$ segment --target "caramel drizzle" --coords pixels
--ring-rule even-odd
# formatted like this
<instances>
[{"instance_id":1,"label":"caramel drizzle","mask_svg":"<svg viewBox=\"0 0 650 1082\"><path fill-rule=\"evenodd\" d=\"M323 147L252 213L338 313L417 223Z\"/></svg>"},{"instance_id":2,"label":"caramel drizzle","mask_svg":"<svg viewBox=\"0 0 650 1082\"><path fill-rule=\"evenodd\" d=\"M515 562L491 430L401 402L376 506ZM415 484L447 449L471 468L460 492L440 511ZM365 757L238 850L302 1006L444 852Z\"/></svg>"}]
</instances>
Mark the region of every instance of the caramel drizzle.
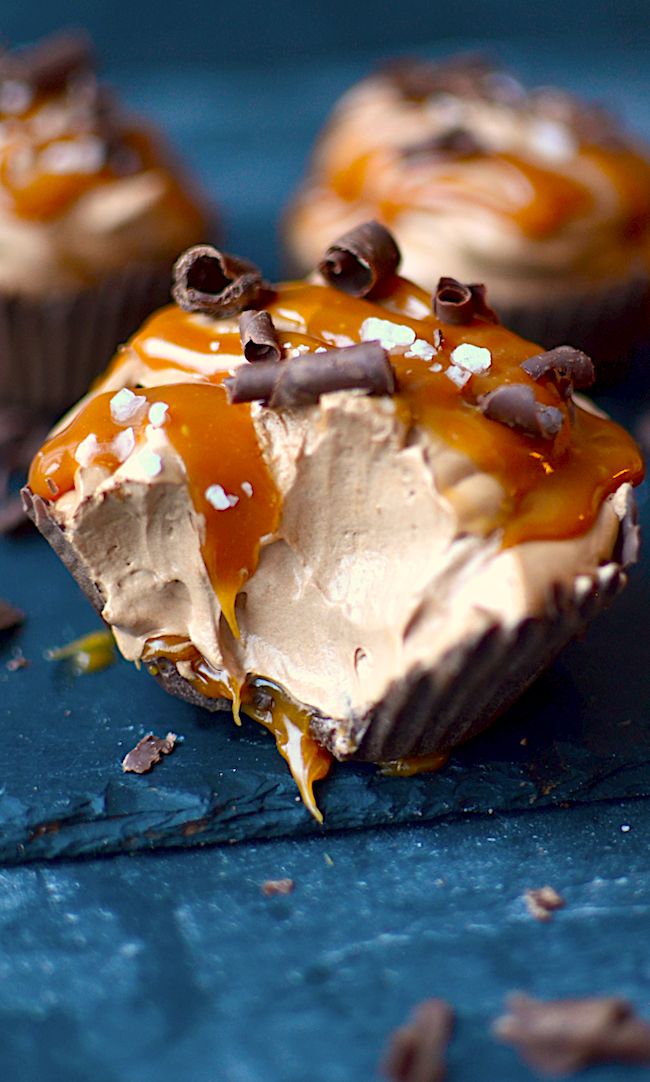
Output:
<instances>
[{"instance_id":1,"label":"caramel drizzle","mask_svg":"<svg viewBox=\"0 0 650 1082\"><path fill-rule=\"evenodd\" d=\"M477 153L468 161L442 161L424 157L404 165L395 150L383 147L363 151L356 159L332 170L326 179L338 196L347 202L362 202L369 208L375 206L383 221L390 225L403 212L413 208L480 206L508 218L528 237L543 239L566 227L568 223L588 214L593 205L593 196L588 186L571 175L572 166L549 168L516 153ZM620 234L629 238L644 233L650 223L650 162L631 150L583 146L576 155L596 164L608 178L617 192L620 202ZM488 184L475 169L477 162L500 174L503 181Z\"/></svg>"},{"instance_id":2,"label":"caramel drizzle","mask_svg":"<svg viewBox=\"0 0 650 1082\"><path fill-rule=\"evenodd\" d=\"M571 422L568 406L551 380L531 381L519 363L539 349L497 325L476 321L469 327L443 325L432 313L430 295L403 279L395 278L392 289L380 304L351 298L328 286L290 282L278 287L268 306L285 353L302 346L312 349L357 343L365 319L378 317L407 330L433 350L432 357L408 356L411 347L394 347L389 355L397 373L399 392L393 400L407 430L420 425L473 460L477 468L497 478L505 492L500 510L485 526L485 533L501 528L504 546L542 538L569 538L585 533L592 526L604 499L625 481L638 483L644 474L640 452L629 435L616 424L577 407ZM32 464L29 481L32 491L51 501L73 488L78 465L75 456L82 440L94 434L97 448L88 461L112 472L120 465L114 438L127 427L133 428L136 447L143 442L151 404L167 404L166 434L184 464L195 512L204 517L203 558L229 629L238 636L235 606L238 591L255 569L262 539L276 530L281 516L280 498L260 452L248 404L229 405L221 383L228 370L241 361L241 343L235 321L216 322L169 307L155 314L117 357L104 380L68 424L47 442ZM281 689L271 688L272 710L261 711L244 685L215 672L192 646L165 641L145 656L165 656L166 649L188 650L190 682L206 696L228 698L272 731L312 814L320 817L313 796L313 783L325 775L330 758L309 734L309 711L301 712ZM534 439L484 417L474 404L479 396L506 382L530 382L541 402L562 409L566 421L554 441ZM460 388L445 375L456 345L470 343L490 350L491 368ZM135 392L147 401L140 418L118 426L111 418L110 401L116 389L137 380L155 385ZM206 490L215 483L237 503L218 511L206 500ZM244 481L253 487L252 499L243 490ZM262 679L253 677L248 683L262 686Z\"/></svg>"}]
</instances>

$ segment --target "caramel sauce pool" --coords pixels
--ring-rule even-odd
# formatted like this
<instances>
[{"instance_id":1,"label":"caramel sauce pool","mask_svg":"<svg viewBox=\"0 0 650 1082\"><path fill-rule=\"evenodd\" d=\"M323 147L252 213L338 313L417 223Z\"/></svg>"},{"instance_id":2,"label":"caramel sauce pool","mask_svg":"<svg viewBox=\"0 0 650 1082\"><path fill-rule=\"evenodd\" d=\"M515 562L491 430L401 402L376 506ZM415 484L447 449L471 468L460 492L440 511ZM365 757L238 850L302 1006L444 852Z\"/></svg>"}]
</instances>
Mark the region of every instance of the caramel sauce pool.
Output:
<instances>
[{"instance_id":1,"label":"caramel sauce pool","mask_svg":"<svg viewBox=\"0 0 650 1082\"><path fill-rule=\"evenodd\" d=\"M572 538L590 530L606 497L624 482L638 483L644 474L640 452L629 435L616 424L576 406L573 419L552 380L532 381L519 364L540 349L497 325L475 320L469 327L444 325L432 314L429 294L401 278L393 279L380 301L355 300L328 286L298 282L279 285L267 304L285 351L301 346L311 350L359 342L364 321L373 317L411 330L415 339L435 349L426 361L404 345L390 350L399 385L394 404L407 429L419 425L471 459L479 469L498 479L504 494L500 510L488 529L501 529L504 547L531 540ZM126 429L136 451L145 443L152 405L164 410L163 431L183 464L192 503L203 524L202 555L224 617L235 637L238 633L235 610L236 595L256 569L261 544L279 528L282 501L260 452L249 404L229 405L221 380L242 359L236 321L213 321L170 306L153 315L114 361L105 379L110 381L111 391L100 382L72 419L46 442L32 464L28 483L36 494L51 502L74 488L82 441L84 465L103 466L110 474L120 467ZM250 689L264 686L263 678L250 673L242 686L211 668L191 643L169 637L148 643L144 661L164 657L183 662L186 679L206 696L227 698L273 732L282 755L287 759L307 806L318 817L312 785L328 771L330 757L309 734L309 712L296 707L280 688L267 684L271 706L262 711ZM565 424L554 441L535 439L484 417L476 407L477 396L507 382L531 383L539 400L562 410ZM467 343L490 350L490 370L459 387L445 375L458 345ZM134 371L134 361L138 374L132 390L143 402L130 420L116 422L110 408L116 389L130 382L120 374Z\"/></svg>"}]
</instances>

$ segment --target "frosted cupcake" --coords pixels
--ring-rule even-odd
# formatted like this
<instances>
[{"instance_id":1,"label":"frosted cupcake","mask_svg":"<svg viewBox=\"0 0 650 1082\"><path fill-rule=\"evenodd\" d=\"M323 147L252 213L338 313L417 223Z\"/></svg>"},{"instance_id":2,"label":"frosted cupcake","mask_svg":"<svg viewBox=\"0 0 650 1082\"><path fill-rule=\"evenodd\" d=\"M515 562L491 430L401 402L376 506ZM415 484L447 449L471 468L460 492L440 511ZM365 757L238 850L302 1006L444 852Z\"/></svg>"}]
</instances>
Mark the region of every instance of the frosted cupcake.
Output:
<instances>
[{"instance_id":1,"label":"frosted cupcake","mask_svg":"<svg viewBox=\"0 0 650 1082\"><path fill-rule=\"evenodd\" d=\"M299 270L307 269L337 234L372 216L389 225L402 249L405 274L432 290L441 274L487 283L493 305L509 327L549 347L568 341L589 351L599 365L610 359L617 366L643 330L647 297L650 217L650 165L646 148L621 131L615 119L559 90L526 91L516 80L477 57L457 57L442 63L399 62L358 83L342 97L316 147L308 176L289 209L284 229L288 254Z\"/></svg>"},{"instance_id":2,"label":"frosted cupcake","mask_svg":"<svg viewBox=\"0 0 650 1082\"><path fill-rule=\"evenodd\" d=\"M393 764L388 768L404 774L439 765L452 748L490 723L621 588L637 547L631 487L643 474L640 452L622 428L572 398L594 378L590 359L569 346L545 352L499 325L482 288L443 278L432 295L397 274L400 253L384 227L369 222L331 247L310 279L268 287L255 267L203 245L190 250L176 263L175 303L152 316L34 461L24 499L29 513L107 621L125 657L146 664L167 690L208 708L245 712L272 731L310 809L318 815L312 786L327 771L331 757Z\"/></svg>"},{"instance_id":3,"label":"frosted cupcake","mask_svg":"<svg viewBox=\"0 0 650 1082\"><path fill-rule=\"evenodd\" d=\"M160 138L150 128L126 115L106 88L97 83L89 40L82 34L65 33L28 48L0 53L0 401L56 413L78 398L116 349L150 311L168 299L170 267L179 248L204 238L209 227L207 206L194 194Z\"/></svg>"}]
</instances>

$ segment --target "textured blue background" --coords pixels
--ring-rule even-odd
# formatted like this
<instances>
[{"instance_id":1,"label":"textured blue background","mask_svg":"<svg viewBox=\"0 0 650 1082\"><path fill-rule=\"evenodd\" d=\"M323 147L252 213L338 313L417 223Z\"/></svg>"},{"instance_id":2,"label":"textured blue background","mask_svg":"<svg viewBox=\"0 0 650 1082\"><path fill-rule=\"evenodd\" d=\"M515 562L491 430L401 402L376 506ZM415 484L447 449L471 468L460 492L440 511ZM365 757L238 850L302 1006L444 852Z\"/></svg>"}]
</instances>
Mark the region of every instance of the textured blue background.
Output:
<instances>
[{"instance_id":1,"label":"textured blue background","mask_svg":"<svg viewBox=\"0 0 650 1082\"><path fill-rule=\"evenodd\" d=\"M467 816L433 827L406 827L187 852L36 865L0 871L0 1079L16 1082L345 1082L372 1078L386 1034L423 995L443 995L457 1005L461 1018L451 1054L452 1082L525 1082L532 1074L489 1038L488 1028L509 989L518 988L549 997L602 991L627 994L650 1016L649 802L639 800L544 812ZM165 126L223 208L231 248L260 261L271 275L280 269L274 225L315 131L337 94L381 52L412 50L426 41L440 50L442 37L473 45L479 38L501 39L500 51L534 81L558 81L614 103L650 137L646 50L648 23L646 0L616 4L512 3L401 4L388 8L338 3L260 5L261 33L248 37L253 6L72 3L26 5L2 0L4 37L21 40L63 22L87 23L95 33L115 82L129 100ZM597 706L624 672L626 702L642 719L648 706L646 635L633 594L607 619L616 671L608 672L606 644L601 667L582 688ZM524 889L549 882L562 892L569 903L547 927L530 920L520 899ZM297 890L287 898L264 899L259 888L264 878L294 877ZM628 1069L606 1068L592 1073L593 1082L616 1082L648 1076ZM4 727L0 799L8 788L11 728ZM70 584L70 608L49 626L52 636L68 627L78 607ZM37 751L37 771L47 771L49 726ZM626 652L624 611L636 619ZM0 593L12 593L11 572L4 572ZM158 768L168 776L176 764L172 757Z\"/></svg>"}]
</instances>

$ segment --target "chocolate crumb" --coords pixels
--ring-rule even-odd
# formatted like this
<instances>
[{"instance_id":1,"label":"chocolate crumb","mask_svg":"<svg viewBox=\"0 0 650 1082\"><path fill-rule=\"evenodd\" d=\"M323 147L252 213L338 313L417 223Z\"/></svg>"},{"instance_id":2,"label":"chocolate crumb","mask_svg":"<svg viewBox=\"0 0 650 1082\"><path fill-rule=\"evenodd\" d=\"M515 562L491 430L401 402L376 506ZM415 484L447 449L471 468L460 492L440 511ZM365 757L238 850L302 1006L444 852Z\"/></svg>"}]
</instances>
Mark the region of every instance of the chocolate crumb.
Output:
<instances>
[{"instance_id":1,"label":"chocolate crumb","mask_svg":"<svg viewBox=\"0 0 650 1082\"><path fill-rule=\"evenodd\" d=\"M12 630L21 625L25 619L24 613L19 609L7 601L0 599L0 631Z\"/></svg>"},{"instance_id":2,"label":"chocolate crumb","mask_svg":"<svg viewBox=\"0 0 650 1082\"><path fill-rule=\"evenodd\" d=\"M281 349L274 326L272 318L267 311L245 310L239 318L239 327L244 355L248 361L254 362L265 361L279 361L281 357Z\"/></svg>"},{"instance_id":3,"label":"chocolate crumb","mask_svg":"<svg viewBox=\"0 0 650 1082\"><path fill-rule=\"evenodd\" d=\"M362 224L338 238L327 250L318 267L323 278L331 285L345 293L357 297L366 297L395 275L401 260L401 253L391 233L377 221L372 220Z\"/></svg>"},{"instance_id":4,"label":"chocolate crumb","mask_svg":"<svg viewBox=\"0 0 650 1082\"><path fill-rule=\"evenodd\" d=\"M480 410L490 419L511 427L517 428L529 435L549 440L555 438L562 427L564 418L561 410L552 406L545 406L537 400L533 388L526 384L505 384L478 398L477 403Z\"/></svg>"},{"instance_id":5,"label":"chocolate crumb","mask_svg":"<svg viewBox=\"0 0 650 1082\"><path fill-rule=\"evenodd\" d=\"M543 922L547 922L551 920L553 912L564 907L566 903L564 899L553 887L547 885L541 888L532 888L525 891L524 898L530 914L536 919Z\"/></svg>"},{"instance_id":6,"label":"chocolate crumb","mask_svg":"<svg viewBox=\"0 0 650 1082\"><path fill-rule=\"evenodd\" d=\"M18 650L13 657L6 662L6 669L11 672L14 672L29 667L30 661L23 655L22 651Z\"/></svg>"},{"instance_id":7,"label":"chocolate crumb","mask_svg":"<svg viewBox=\"0 0 650 1082\"><path fill-rule=\"evenodd\" d=\"M650 1065L650 1023L637 1017L631 1004L624 999L616 997L598 997L570 1000L541 1001L520 993L508 997L508 1012L496 1021L493 1028L496 1036L519 1051L523 1059L535 1069L551 1077L571 1074L596 1064L607 1063Z\"/></svg>"},{"instance_id":8,"label":"chocolate crumb","mask_svg":"<svg viewBox=\"0 0 650 1082\"><path fill-rule=\"evenodd\" d=\"M149 731L122 760L122 771L140 774L148 772L154 765L160 761L162 756L171 753L177 740L177 735L169 731L164 738L157 737Z\"/></svg>"},{"instance_id":9,"label":"chocolate crumb","mask_svg":"<svg viewBox=\"0 0 650 1082\"><path fill-rule=\"evenodd\" d=\"M295 885L293 879L289 878L282 878L284 879L272 880L270 879L263 882L261 889L264 896L269 897L277 895L286 895L292 893Z\"/></svg>"},{"instance_id":10,"label":"chocolate crumb","mask_svg":"<svg viewBox=\"0 0 650 1082\"><path fill-rule=\"evenodd\" d=\"M440 277L433 298L433 312L442 322L454 325L469 325L475 317L489 323L499 323L498 316L487 302L486 287L481 283L465 284L451 277Z\"/></svg>"},{"instance_id":11,"label":"chocolate crumb","mask_svg":"<svg viewBox=\"0 0 650 1082\"><path fill-rule=\"evenodd\" d=\"M395 389L394 373L385 350L375 341L348 347L298 356L285 361L262 361L238 366L233 376L226 379L224 383L231 402L261 401L275 409L302 406L316 403L322 394L345 389L361 389L372 395L392 394Z\"/></svg>"},{"instance_id":12,"label":"chocolate crumb","mask_svg":"<svg viewBox=\"0 0 650 1082\"><path fill-rule=\"evenodd\" d=\"M172 297L182 309L192 312L201 312L216 318L221 318L236 315L253 305L264 288L260 271L255 265L246 260L224 253L209 245L196 245L184 252L175 263L173 270Z\"/></svg>"},{"instance_id":13,"label":"chocolate crumb","mask_svg":"<svg viewBox=\"0 0 650 1082\"><path fill-rule=\"evenodd\" d=\"M432 161L443 160L462 160L477 156L485 152L484 148L470 131L459 126L434 135L417 143L408 145L402 149L401 153L403 158L408 162L416 162L423 159Z\"/></svg>"},{"instance_id":14,"label":"chocolate crumb","mask_svg":"<svg viewBox=\"0 0 650 1082\"><path fill-rule=\"evenodd\" d=\"M593 362L584 352L569 345L562 345L548 351L533 355L522 362L520 366L535 381L548 374L552 375L569 396L573 388L580 389L586 389L595 382L595 372Z\"/></svg>"},{"instance_id":15,"label":"chocolate crumb","mask_svg":"<svg viewBox=\"0 0 650 1082\"><path fill-rule=\"evenodd\" d=\"M441 999L430 999L422 1002L414 1009L408 1022L393 1033L382 1068L383 1074L392 1082L443 1082L447 1075L446 1066L446 1050L452 1035L454 1020L454 1012L450 1005Z\"/></svg>"}]
</instances>

